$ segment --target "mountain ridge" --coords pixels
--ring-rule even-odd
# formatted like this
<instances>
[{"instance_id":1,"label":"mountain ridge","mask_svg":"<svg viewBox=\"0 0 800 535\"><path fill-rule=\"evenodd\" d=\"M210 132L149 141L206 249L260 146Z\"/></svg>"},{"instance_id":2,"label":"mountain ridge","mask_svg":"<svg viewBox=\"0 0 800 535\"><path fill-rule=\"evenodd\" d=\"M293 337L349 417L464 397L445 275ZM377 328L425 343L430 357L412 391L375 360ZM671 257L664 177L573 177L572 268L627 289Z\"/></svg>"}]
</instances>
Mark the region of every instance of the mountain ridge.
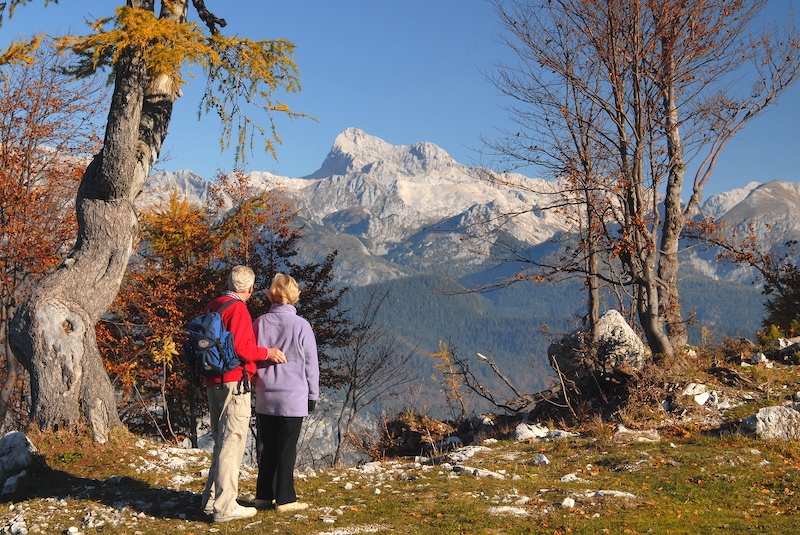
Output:
<instances>
[{"instance_id":1,"label":"mountain ridge","mask_svg":"<svg viewBox=\"0 0 800 535\"><path fill-rule=\"evenodd\" d=\"M335 249L343 248L348 252L338 257L337 275L347 284L368 284L435 270L456 277L489 268L493 242L465 240L465 229L476 229L502 214L517 214L503 220L503 232L517 242L535 247L570 229L563 217L550 210L548 194L559 187L558 182L509 173L503 183L486 180L484 170L455 162L447 152L430 142L394 146L357 128L349 128L339 134L318 170L303 178L281 177L264 171L250 171L253 186L279 190L298 210L298 220L306 226L306 237L299 253L307 261L319 261ZM800 184L774 181L763 184L754 181L743 187L710 196L701 206L701 213L735 228L744 228L749 219L756 220L763 243L800 234L800 218L790 209L800 201ZM155 171L139 203L153 202L173 187L196 203L204 201L208 194L208 181L186 169L177 172ZM683 255L686 265L708 276L747 278L747 269L714 266L713 252L697 253L693 251Z\"/></svg>"}]
</instances>

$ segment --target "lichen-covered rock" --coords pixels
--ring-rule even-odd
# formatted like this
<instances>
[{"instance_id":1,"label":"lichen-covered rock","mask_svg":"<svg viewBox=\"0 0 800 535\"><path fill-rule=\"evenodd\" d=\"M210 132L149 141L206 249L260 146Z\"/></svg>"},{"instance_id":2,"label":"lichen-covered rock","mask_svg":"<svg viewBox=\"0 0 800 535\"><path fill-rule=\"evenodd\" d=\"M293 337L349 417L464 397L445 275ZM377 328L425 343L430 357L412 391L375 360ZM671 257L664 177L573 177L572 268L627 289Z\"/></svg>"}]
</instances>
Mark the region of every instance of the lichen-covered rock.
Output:
<instances>
[{"instance_id":1,"label":"lichen-covered rock","mask_svg":"<svg viewBox=\"0 0 800 535\"><path fill-rule=\"evenodd\" d=\"M558 370L569 378L580 378L595 370L611 371L620 368L641 370L647 361L649 353L647 347L618 311L612 309L603 314L598 321L598 339L594 356L592 358L590 334L587 330L580 330L567 335L558 342L550 345L548 349L548 358L558 366Z\"/></svg>"},{"instance_id":2,"label":"lichen-covered rock","mask_svg":"<svg viewBox=\"0 0 800 535\"><path fill-rule=\"evenodd\" d=\"M742 427L745 432L753 434L758 438L763 439L772 439L795 440L800 439L800 413L794 408L793 404L789 403L781 406L766 407L759 410L754 414L745 419L742 424Z\"/></svg>"},{"instance_id":3,"label":"lichen-covered rock","mask_svg":"<svg viewBox=\"0 0 800 535\"><path fill-rule=\"evenodd\" d=\"M2 487L9 478L23 471L30 467L33 461L33 456L36 452L36 449L23 432L12 432L7 434L0 439L0 487Z\"/></svg>"}]
</instances>

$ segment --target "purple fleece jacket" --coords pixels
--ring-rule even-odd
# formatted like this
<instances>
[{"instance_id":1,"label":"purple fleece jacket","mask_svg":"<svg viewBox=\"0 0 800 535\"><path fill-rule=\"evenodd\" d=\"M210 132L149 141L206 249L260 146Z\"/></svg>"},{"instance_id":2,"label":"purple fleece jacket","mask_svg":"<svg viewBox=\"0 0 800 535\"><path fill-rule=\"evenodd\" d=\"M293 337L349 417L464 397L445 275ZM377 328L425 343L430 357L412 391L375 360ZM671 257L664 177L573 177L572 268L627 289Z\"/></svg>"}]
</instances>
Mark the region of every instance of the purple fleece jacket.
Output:
<instances>
[{"instance_id":1,"label":"purple fleece jacket","mask_svg":"<svg viewBox=\"0 0 800 535\"><path fill-rule=\"evenodd\" d=\"M287 304L272 304L269 312L258 317L253 324L257 344L262 347L273 347L281 349L286 356L288 362L277 364L260 360L254 379L256 404L256 413L265 415L291 417L303 417L308 415L308 400L317 400L319 396L319 371L316 341L309 322L298 316L295 306Z\"/></svg>"}]
</instances>

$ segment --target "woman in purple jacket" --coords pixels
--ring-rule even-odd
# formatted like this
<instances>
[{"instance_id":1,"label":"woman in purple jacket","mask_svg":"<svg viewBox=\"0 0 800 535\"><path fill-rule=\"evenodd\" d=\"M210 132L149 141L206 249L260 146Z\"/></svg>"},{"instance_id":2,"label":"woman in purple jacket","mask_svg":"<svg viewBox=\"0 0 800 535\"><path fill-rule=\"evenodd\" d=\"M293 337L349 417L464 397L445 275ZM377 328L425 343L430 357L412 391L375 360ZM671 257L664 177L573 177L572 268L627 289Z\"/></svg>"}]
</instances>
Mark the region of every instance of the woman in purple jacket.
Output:
<instances>
[{"instance_id":1,"label":"woman in purple jacket","mask_svg":"<svg viewBox=\"0 0 800 535\"><path fill-rule=\"evenodd\" d=\"M295 306L300 294L297 282L290 276L277 273L268 292L268 296L272 304L268 313L257 318L253 325L258 346L281 348L287 361L276 366L266 362L260 362L254 379L257 417L260 436L264 445L259 463L255 507L262 509L270 508L274 500L276 510L280 512L303 510L308 507L308 503L298 502L293 477L299 436L303 419L313 410L319 395L319 373L317 349L314 335L308 321L298 316Z\"/></svg>"}]
</instances>

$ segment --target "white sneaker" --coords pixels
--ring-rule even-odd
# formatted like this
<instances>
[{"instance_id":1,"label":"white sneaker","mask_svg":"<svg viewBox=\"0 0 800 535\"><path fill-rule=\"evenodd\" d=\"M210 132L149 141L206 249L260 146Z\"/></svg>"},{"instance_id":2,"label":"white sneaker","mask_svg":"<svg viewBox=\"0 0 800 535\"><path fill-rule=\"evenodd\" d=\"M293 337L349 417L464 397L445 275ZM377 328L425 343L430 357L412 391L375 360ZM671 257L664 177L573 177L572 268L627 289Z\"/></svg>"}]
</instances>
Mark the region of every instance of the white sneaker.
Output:
<instances>
[{"instance_id":1,"label":"white sneaker","mask_svg":"<svg viewBox=\"0 0 800 535\"><path fill-rule=\"evenodd\" d=\"M291 512L303 510L308 508L309 504L305 502L300 502L297 501L284 504L276 505L276 511L281 512Z\"/></svg>"},{"instance_id":2,"label":"white sneaker","mask_svg":"<svg viewBox=\"0 0 800 535\"><path fill-rule=\"evenodd\" d=\"M250 507L237 506L226 514L222 514L214 513L214 522L225 522L238 519L253 517L257 512L256 508Z\"/></svg>"},{"instance_id":3,"label":"white sneaker","mask_svg":"<svg viewBox=\"0 0 800 535\"><path fill-rule=\"evenodd\" d=\"M213 515L214 511L214 504L215 500L213 499L209 499L206 503L206 504L203 508L203 513L207 515Z\"/></svg>"}]
</instances>

